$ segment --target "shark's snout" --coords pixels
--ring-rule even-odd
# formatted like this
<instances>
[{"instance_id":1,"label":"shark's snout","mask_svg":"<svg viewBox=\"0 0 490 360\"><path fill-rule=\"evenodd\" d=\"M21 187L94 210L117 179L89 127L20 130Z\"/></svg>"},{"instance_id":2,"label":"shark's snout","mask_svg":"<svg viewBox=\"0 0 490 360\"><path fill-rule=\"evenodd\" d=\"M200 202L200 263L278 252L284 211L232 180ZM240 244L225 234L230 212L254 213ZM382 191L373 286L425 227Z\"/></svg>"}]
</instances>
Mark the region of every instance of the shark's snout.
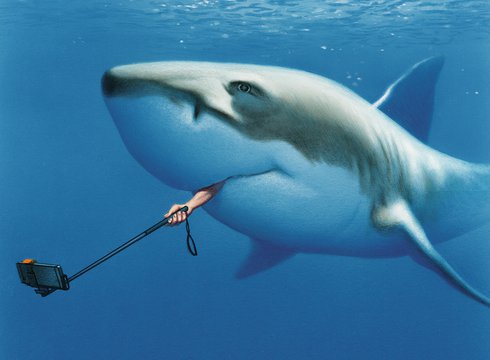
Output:
<instances>
[{"instance_id":1,"label":"shark's snout","mask_svg":"<svg viewBox=\"0 0 490 360\"><path fill-rule=\"evenodd\" d=\"M150 82L136 78L119 73L115 67L106 71L103 76L101 80L102 89L103 93L106 97L112 97L117 96L128 95L132 93L130 92L136 91L140 86L142 89L145 84Z\"/></svg>"},{"instance_id":2,"label":"shark's snout","mask_svg":"<svg viewBox=\"0 0 490 360\"><path fill-rule=\"evenodd\" d=\"M117 67L107 70L102 77L101 82L103 94L107 97L123 96L140 95L161 90L162 86L159 82L151 79L148 79L136 72L132 72L130 68L122 66L123 67Z\"/></svg>"},{"instance_id":3,"label":"shark's snout","mask_svg":"<svg viewBox=\"0 0 490 360\"><path fill-rule=\"evenodd\" d=\"M184 101L196 102L198 97L191 87L183 83L184 75L176 76L169 71L166 66L159 69L146 65L139 65L118 66L107 70L103 75L101 81L101 85L103 93L106 98L123 97L136 97L150 95L154 95L163 96L177 103ZM200 111L196 106L196 114Z\"/></svg>"},{"instance_id":4,"label":"shark's snout","mask_svg":"<svg viewBox=\"0 0 490 360\"><path fill-rule=\"evenodd\" d=\"M110 69L103 74L101 81L102 89L104 95L106 96L110 96L114 94L117 87L118 79Z\"/></svg>"}]
</instances>

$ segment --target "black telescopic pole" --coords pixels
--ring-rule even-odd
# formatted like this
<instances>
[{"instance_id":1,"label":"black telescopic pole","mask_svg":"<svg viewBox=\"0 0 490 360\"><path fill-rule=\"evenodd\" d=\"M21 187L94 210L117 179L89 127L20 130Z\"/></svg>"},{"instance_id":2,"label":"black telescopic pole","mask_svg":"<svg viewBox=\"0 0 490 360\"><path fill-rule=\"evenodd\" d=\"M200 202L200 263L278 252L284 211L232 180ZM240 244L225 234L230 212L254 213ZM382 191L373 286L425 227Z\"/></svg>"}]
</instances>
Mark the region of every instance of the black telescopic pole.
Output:
<instances>
[{"instance_id":1,"label":"black telescopic pole","mask_svg":"<svg viewBox=\"0 0 490 360\"><path fill-rule=\"evenodd\" d=\"M153 232L157 230L161 227L167 224L170 218L171 218L176 214L180 212L186 212L189 207L185 206L180 209L176 211L166 218L160 221L136 236L126 242L94 262L82 269L72 276L68 278L68 282L70 283L87 272L91 270L129 247Z\"/></svg>"}]
</instances>

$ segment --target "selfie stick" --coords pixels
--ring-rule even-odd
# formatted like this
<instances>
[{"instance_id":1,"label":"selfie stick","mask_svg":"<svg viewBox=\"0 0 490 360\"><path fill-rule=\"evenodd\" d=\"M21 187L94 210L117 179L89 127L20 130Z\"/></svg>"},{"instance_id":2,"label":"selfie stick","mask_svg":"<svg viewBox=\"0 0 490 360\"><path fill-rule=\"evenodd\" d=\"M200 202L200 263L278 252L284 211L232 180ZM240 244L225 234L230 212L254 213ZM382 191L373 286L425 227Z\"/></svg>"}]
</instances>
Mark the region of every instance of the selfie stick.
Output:
<instances>
[{"instance_id":1,"label":"selfie stick","mask_svg":"<svg viewBox=\"0 0 490 360\"><path fill-rule=\"evenodd\" d=\"M38 264L33 260L29 259L17 263L17 267L21 281L26 285L38 288L34 291L44 297L57 290L68 290L70 283L86 273L129 247L168 223L171 218L176 214L180 212L186 212L189 208L185 206L180 209L172 213L171 215L155 224L110 252L79 271L69 278L63 273L60 265ZM188 237L187 246L192 255L197 255L196 248L189 231L187 222ZM188 242L190 237L192 243Z\"/></svg>"}]
</instances>

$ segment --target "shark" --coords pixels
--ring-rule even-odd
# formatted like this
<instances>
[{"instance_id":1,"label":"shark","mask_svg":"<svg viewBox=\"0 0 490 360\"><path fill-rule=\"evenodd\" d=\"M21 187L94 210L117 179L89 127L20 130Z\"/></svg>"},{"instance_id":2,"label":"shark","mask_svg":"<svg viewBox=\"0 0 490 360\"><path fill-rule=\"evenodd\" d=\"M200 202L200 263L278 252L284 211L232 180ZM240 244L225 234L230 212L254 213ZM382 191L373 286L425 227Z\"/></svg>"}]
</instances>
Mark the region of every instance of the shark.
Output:
<instances>
[{"instance_id":1,"label":"shark","mask_svg":"<svg viewBox=\"0 0 490 360\"><path fill-rule=\"evenodd\" d=\"M490 298L469 284L437 250L435 244L460 236L490 221L490 166L461 160L433 149L427 144L434 105L436 83L444 62L443 56L435 56L417 63L394 82L376 102L370 103L346 87L323 76L295 69L263 65L190 61L170 61L130 64L111 68L102 76L102 90L106 104L127 150L146 170L170 187L194 193L210 184L223 183L222 189L203 207L214 219L251 238L251 251L235 275L239 278L245 278L271 268L299 253L318 253L339 256L378 258L409 256L417 263L434 271L460 292L489 307Z\"/></svg>"}]
</instances>

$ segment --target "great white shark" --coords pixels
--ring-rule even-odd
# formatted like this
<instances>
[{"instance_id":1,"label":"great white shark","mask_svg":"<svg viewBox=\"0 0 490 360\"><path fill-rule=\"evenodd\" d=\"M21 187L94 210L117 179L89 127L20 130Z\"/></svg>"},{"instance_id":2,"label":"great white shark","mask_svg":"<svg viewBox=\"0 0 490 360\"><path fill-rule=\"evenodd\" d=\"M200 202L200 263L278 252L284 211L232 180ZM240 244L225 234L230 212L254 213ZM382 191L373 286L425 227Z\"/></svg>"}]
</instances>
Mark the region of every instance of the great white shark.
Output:
<instances>
[{"instance_id":1,"label":"great white shark","mask_svg":"<svg viewBox=\"0 0 490 360\"><path fill-rule=\"evenodd\" d=\"M467 283L437 251L433 244L457 237L490 221L490 167L466 162L442 153L426 145L432 112L435 85L443 62L442 57L433 57L418 63L392 84L379 100L371 104L344 86L318 75L294 69L246 64L195 62L159 62L116 66L103 74L102 85L106 103L127 149L145 169L169 186L193 192L215 183L224 182L223 189L203 207L213 218L253 239L251 252L236 275L242 278L269 268L298 253L317 253L368 258L410 256L417 262L437 272L462 292L489 307L490 299Z\"/></svg>"}]
</instances>

